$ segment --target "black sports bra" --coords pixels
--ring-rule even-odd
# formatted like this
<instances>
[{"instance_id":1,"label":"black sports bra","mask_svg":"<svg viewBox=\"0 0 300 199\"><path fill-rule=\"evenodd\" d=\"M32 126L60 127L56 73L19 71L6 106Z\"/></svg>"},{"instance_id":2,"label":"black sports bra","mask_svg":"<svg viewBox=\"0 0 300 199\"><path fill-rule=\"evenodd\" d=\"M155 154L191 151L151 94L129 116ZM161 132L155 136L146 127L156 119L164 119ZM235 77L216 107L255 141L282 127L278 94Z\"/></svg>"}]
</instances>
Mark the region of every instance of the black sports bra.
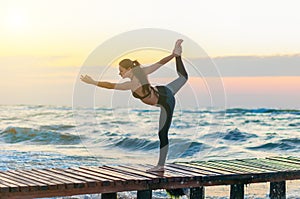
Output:
<instances>
[{"instance_id":1,"label":"black sports bra","mask_svg":"<svg viewBox=\"0 0 300 199\"><path fill-rule=\"evenodd\" d=\"M150 85L150 90L148 94L147 92L147 94L143 96L139 96L136 92L132 92L132 93L134 97L142 100L143 99L151 95L151 90L154 90L155 91L153 87L151 86Z\"/></svg>"}]
</instances>

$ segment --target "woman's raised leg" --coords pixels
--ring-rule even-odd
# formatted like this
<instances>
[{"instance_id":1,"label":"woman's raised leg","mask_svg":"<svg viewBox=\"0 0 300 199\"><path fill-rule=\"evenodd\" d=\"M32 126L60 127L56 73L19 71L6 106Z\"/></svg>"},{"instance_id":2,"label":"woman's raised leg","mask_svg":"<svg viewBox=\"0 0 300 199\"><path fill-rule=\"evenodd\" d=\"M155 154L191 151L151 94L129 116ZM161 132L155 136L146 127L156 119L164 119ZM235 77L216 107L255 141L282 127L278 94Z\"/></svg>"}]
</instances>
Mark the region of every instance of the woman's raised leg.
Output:
<instances>
[{"instance_id":1,"label":"woman's raised leg","mask_svg":"<svg viewBox=\"0 0 300 199\"><path fill-rule=\"evenodd\" d=\"M178 56L174 59L176 59L176 67L177 73L179 77L173 81L166 85L172 92L175 95L183 85L187 82L188 78L188 75L185 69L184 65L182 61L181 56Z\"/></svg>"}]
</instances>

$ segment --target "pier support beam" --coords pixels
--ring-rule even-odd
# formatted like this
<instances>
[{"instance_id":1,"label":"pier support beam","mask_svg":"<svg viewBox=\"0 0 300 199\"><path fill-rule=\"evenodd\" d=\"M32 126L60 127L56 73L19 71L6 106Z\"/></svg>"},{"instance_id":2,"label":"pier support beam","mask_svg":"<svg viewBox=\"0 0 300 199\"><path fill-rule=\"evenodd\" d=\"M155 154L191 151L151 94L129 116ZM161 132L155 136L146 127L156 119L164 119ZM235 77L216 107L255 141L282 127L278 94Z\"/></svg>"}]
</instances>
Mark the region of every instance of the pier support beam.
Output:
<instances>
[{"instance_id":1,"label":"pier support beam","mask_svg":"<svg viewBox=\"0 0 300 199\"><path fill-rule=\"evenodd\" d=\"M270 199L286 199L286 182L284 181L280 181L282 182L270 182Z\"/></svg>"},{"instance_id":2,"label":"pier support beam","mask_svg":"<svg viewBox=\"0 0 300 199\"><path fill-rule=\"evenodd\" d=\"M101 199L117 199L117 193L104 193L101 195Z\"/></svg>"},{"instance_id":3,"label":"pier support beam","mask_svg":"<svg viewBox=\"0 0 300 199\"><path fill-rule=\"evenodd\" d=\"M152 199L152 190L140 190L142 191L137 191L137 199Z\"/></svg>"},{"instance_id":4,"label":"pier support beam","mask_svg":"<svg viewBox=\"0 0 300 199\"><path fill-rule=\"evenodd\" d=\"M205 191L204 187L193 187L195 188L190 188L190 199L204 199L205 197Z\"/></svg>"},{"instance_id":5,"label":"pier support beam","mask_svg":"<svg viewBox=\"0 0 300 199\"><path fill-rule=\"evenodd\" d=\"M244 199L244 184L233 184L235 185L231 185L230 192L230 199Z\"/></svg>"}]
</instances>

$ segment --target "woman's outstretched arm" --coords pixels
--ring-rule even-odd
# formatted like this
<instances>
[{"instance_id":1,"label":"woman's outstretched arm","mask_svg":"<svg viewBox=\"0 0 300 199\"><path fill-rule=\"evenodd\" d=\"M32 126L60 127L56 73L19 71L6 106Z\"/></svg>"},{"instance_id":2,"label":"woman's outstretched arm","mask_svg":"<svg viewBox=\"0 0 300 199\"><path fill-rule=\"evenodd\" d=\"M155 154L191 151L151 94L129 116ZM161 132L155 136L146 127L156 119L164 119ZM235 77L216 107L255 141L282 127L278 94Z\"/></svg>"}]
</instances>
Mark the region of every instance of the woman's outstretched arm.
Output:
<instances>
[{"instance_id":1,"label":"woman's outstretched arm","mask_svg":"<svg viewBox=\"0 0 300 199\"><path fill-rule=\"evenodd\" d=\"M115 83L100 81L96 81L90 77L91 76L85 75L86 76L81 75L80 79L84 82L88 84L91 84L100 87L109 89L124 90L130 90L131 88L131 83L130 81L122 83Z\"/></svg>"},{"instance_id":2,"label":"woman's outstretched arm","mask_svg":"<svg viewBox=\"0 0 300 199\"><path fill-rule=\"evenodd\" d=\"M158 69L162 66L167 63L175 57L175 55L173 52L172 54L166 57L165 57L159 61L149 66L143 68L143 69L146 74L150 74L157 70Z\"/></svg>"}]
</instances>

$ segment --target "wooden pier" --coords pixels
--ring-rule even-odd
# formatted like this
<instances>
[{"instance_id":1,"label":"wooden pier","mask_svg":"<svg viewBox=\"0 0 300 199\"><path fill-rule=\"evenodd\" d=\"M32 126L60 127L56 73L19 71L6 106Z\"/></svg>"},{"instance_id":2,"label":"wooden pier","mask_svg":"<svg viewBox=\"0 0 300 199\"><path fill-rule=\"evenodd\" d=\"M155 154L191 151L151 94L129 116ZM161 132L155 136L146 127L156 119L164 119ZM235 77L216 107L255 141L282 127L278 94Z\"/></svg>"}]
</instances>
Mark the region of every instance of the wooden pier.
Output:
<instances>
[{"instance_id":1,"label":"wooden pier","mask_svg":"<svg viewBox=\"0 0 300 199\"><path fill-rule=\"evenodd\" d=\"M226 160L187 162L178 162L166 165L166 171L162 173L146 173L145 171L151 165L121 165L115 166L85 167L62 169L55 168L47 169L17 170L0 171L0 199L9 198L35 198L65 196L84 194L102 193L101 195L102 199L113 199L117 198L117 192L128 191L137 191L137 199L150 199L152 196L152 190L161 189L190 188L190 199L204 199L205 190L205 186L224 185L230 185L230 199L240 199L244 198L244 185L252 183L266 182L270 182L270 187L269 194L271 199L282 199L286 198L286 186L285 181L300 179L300 157L269 157L267 158L261 158Z\"/></svg>"}]
</instances>

